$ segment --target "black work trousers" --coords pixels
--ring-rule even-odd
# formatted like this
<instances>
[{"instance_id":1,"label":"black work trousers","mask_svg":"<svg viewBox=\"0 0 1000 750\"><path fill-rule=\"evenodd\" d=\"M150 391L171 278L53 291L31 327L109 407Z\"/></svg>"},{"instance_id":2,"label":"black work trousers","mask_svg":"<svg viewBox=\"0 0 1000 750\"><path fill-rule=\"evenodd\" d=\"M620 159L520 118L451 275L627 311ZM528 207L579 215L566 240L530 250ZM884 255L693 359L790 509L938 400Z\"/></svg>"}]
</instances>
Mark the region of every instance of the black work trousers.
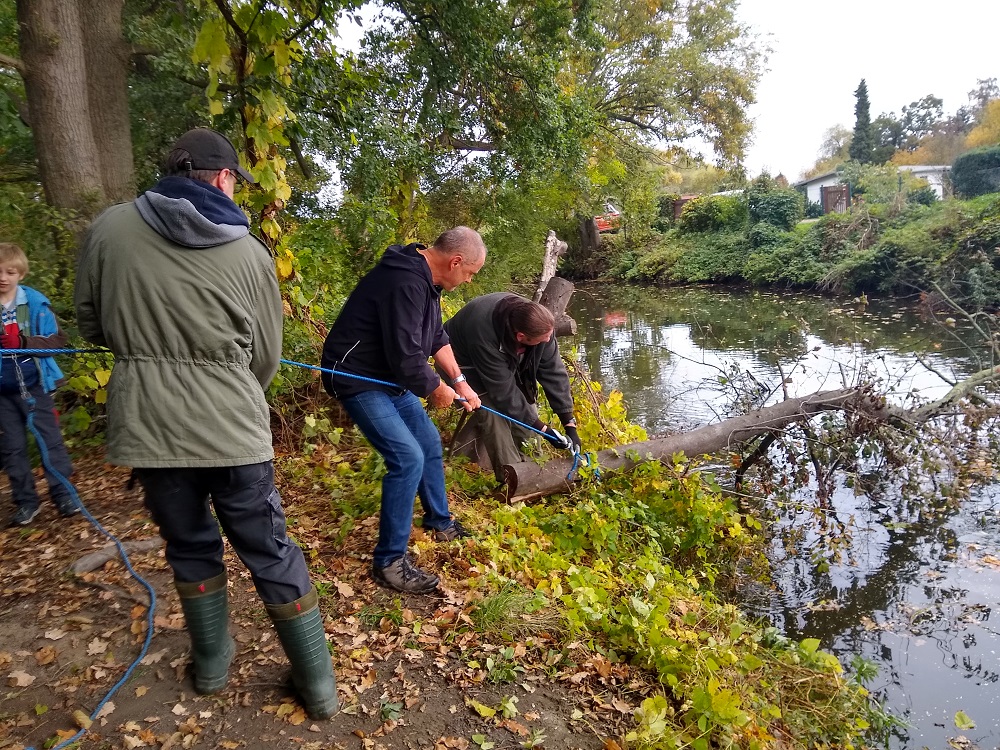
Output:
<instances>
[{"instance_id":1,"label":"black work trousers","mask_svg":"<svg viewBox=\"0 0 1000 750\"><path fill-rule=\"evenodd\" d=\"M28 450L27 425L30 404L19 394L0 394L0 462L9 479L14 505L36 508L40 505ZM40 384L27 388L35 402L32 423L45 445L50 465L67 479L74 471L63 441L59 422L51 396L44 391ZM68 500L70 493L47 468L45 472L51 499L57 503Z\"/></svg>"},{"instance_id":2,"label":"black work trousers","mask_svg":"<svg viewBox=\"0 0 1000 750\"><path fill-rule=\"evenodd\" d=\"M269 461L257 464L228 467L183 468L137 468L135 473L145 489L145 502L166 543L165 554L178 582L200 582L225 573L220 525L236 554L249 570L259 595L265 604L286 604L307 595L312 587L304 557L299 547L288 538L285 517L274 481L273 463Z\"/></svg>"}]
</instances>

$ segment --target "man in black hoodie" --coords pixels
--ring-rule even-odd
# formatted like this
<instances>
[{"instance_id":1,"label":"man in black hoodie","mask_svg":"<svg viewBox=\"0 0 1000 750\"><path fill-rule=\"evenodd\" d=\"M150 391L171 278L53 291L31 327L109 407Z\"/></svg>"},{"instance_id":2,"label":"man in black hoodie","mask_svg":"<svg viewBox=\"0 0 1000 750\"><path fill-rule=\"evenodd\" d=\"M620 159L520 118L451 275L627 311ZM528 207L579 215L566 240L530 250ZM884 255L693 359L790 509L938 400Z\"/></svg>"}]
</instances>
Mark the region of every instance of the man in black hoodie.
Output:
<instances>
[{"instance_id":1,"label":"man in black hoodie","mask_svg":"<svg viewBox=\"0 0 1000 750\"><path fill-rule=\"evenodd\" d=\"M365 436L383 456L387 471L382 484L379 540L373 554L372 575L378 584L406 592L426 593L438 586L439 578L414 566L407 555L415 495L419 495L424 513L423 524L437 541L449 541L469 535L459 522L450 516L445 488L441 438L417 397L423 397L435 408L446 408L458 397L466 411L480 407L479 397L468 385L457 364L441 321L440 293L470 281L485 263L486 248L477 231L461 226L442 233L430 248L419 244L389 246L377 266L361 280L345 304L324 344L322 367L400 386L395 387L344 376L323 375L324 388L339 400ZM428 363L429 356L450 382L445 382Z\"/></svg>"}]
</instances>

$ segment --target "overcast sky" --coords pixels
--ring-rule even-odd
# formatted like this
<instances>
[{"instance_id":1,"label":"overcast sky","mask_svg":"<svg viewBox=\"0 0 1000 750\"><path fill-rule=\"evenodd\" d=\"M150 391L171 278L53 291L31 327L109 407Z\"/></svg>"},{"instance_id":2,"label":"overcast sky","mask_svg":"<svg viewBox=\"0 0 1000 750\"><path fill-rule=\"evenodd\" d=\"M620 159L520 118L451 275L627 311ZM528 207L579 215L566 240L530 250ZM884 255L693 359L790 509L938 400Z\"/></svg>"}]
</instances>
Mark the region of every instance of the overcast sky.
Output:
<instances>
[{"instance_id":1,"label":"overcast sky","mask_svg":"<svg viewBox=\"0 0 1000 750\"><path fill-rule=\"evenodd\" d=\"M967 103L967 93L976 87L976 80L1000 76L1000 0L836 0L824 3L801 0L741 0L739 15L773 50L757 92L758 103L750 110L755 122L754 141L748 152L747 166L753 175L766 168L773 176L781 172L793 182L815 162L826 129L838 124L854 128L854 91L862 78L866 78L873 119L883 112L900 113L901 107L930 94L942 99L946 115Z\"/></svg>"}]
</instances>

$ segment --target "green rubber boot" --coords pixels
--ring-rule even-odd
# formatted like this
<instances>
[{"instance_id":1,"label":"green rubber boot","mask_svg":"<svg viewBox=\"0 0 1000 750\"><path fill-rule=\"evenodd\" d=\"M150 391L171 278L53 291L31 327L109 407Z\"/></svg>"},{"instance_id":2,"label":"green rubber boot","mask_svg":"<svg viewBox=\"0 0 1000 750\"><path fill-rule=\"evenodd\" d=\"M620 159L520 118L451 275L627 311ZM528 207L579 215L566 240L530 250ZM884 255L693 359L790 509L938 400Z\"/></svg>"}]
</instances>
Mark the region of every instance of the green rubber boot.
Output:
<instances>
[{"instance_id":1,"label":"green rubber boot","mask_svg":"<svg viewBox=\"0 0 1000 750\"><path fill-rule=\"evenodd\" d=\"M175 581L191 642L195 690L202 695L213 694L223 689L227 683L229 666L235 653L235 644L228 630L228 603L226 577L224 573L211 579L192 583Z\"/></svg>"},{"instance_id":2,"label":"green rubber boot","mask_svg":"<svg viewBox=\"0 0 1000 750\"><path fill-rule=\"evenodd\" d=\"M316 720L329 718L338 711L339 705L331 657L326 640L316 591L315 589L296 601L280 605L264 604L267 610L291 665L293 682L310 718Z\"/></svg>"}]
</instances>

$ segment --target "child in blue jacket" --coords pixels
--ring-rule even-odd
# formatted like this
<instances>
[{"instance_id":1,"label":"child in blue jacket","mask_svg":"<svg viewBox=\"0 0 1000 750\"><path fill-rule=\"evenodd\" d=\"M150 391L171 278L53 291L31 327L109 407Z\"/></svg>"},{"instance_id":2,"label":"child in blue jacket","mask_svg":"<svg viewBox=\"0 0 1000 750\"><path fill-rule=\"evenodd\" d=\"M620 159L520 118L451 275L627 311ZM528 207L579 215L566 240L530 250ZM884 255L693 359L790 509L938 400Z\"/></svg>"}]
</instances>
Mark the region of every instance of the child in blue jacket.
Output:
<instances>
[{"instance_id":1,"label":"child in blue jacket","mask_svg":"<svg viewBox=\"0 0 1000 750\"><path fill-rule=\"evenodd\" d=\"M17 349L52 349L65 347L68 339L60 328L47 298L32 288L19 285L28 271L28 260L22 249L16 244L0 242L0 376L0 462L9 479L12 499L16 507L10 525L29 525L39 513L40 505L28 452L27 421L32 398L34 411L33 424L46 446L50 464L62 477L69 477L74 471L62 439L58 418L51 395L62 378L62 373L51 356L18 355ZM71 516L79 512L79 508L59 479L46 469L46 477L51 498L62 516Z\"/></svg>"}]
</instances>

